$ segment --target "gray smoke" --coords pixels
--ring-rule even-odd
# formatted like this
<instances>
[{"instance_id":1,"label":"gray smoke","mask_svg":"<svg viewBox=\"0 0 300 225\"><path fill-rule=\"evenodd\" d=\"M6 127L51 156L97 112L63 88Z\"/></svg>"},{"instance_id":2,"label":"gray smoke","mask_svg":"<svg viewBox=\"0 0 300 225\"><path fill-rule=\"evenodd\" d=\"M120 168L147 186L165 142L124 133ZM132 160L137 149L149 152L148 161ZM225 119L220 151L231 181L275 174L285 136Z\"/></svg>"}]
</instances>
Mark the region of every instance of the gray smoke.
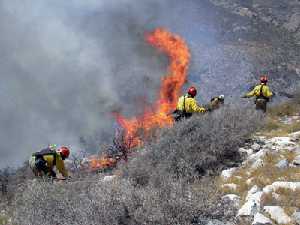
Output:
<instances>
[{"instance_id":1,"label":"gray smoke","mask_svg":"<svg viewBox=\"0 0 300 225\"><path fill-rule=\"evenodd\" d=\"M83 141L89 147L88 151L97 151L100 143L111 141L116 123L111 115L111 111L120 111L129 116L141 112L142 105L154 99L160 84L160 79L167 69L168 61L166 57L144 42L144 33L158 26L163 26L185 38L192 50L192 59L190 73L191 82L201 87L199 101L206 101L214 94L228 93L245 81L250 73L251 65L245 64L243 60L231 61L229 70L243 75L240 82L235 86L217 85L216 80L223 84L229 81L231 74L226 74L220 78L219 73L225 65L221 63L226 55L223 48L219 46L216 40L216 24L218 24L207 1L178 0L120 0L116 1L106 0L47 0L43 1L31 0L1 0L0 5L0 121L0 167L10 165L18 165L28 157L31 152L36 151L51 143L70 146L75 151L83 148ZM241 59L240 54L230 58Z\"/></svg>"}]
</instances>

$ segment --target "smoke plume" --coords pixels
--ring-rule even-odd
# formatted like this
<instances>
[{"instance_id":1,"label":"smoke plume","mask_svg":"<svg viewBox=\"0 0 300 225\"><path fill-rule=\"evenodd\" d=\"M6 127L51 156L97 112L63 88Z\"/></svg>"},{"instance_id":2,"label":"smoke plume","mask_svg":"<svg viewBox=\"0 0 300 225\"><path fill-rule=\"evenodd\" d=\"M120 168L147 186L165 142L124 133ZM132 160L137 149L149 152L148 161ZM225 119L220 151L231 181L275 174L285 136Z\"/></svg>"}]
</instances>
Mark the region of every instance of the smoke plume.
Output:
<instances>
[{"instance_id":1,"label":"smoke plume","mask_svg":"<svg viewBox=\"0 0 300 225\"><path fill-rule=\"evenodd\" d=\"M119 111L128 116L141 112L144 104L156 98L160 84L160 77L166 73L168 59L150 46L144 40L144 33L161 26L182 36L190 46L192 54L192 61L190 71L190 82L199 86L199 102L207 101L214 94L227 94L235 89L240 89L239 85L245 81L250 73L251 65L246 65L239 55L231 56L230 69L241 79L234 87L226 85L233 74L223 74L224 64L220 63L225 58L224 51L216 39L218 19L208 1L180 0L120 0L116 1L102 0L47 0L43 1L27 0L1 0L0 5L0 78L0 167L18 165L26 159L32 151L37 151L51 143L69 146L75 151L85 147L89 151L97 151L100 143L111 141L115 126L115 121L111 115L111 111Z\"/></svg>"}]
</instances>

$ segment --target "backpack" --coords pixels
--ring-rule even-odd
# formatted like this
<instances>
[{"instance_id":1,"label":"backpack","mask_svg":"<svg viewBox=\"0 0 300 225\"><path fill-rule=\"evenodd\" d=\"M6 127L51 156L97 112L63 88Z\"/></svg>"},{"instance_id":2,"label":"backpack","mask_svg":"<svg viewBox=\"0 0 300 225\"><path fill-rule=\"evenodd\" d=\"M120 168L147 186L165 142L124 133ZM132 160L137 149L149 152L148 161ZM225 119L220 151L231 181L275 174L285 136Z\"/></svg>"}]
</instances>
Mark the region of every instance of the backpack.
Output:
<instances>
[{"instance_id":1,"label":"backpack","mask_svg":"<svg viewBox=\"0 0 300 225\"><path fill-rule=\"evenodd\" d=\"M33 153L32 156L35 156L36 160L41 160L45 161L43 157L44 156L48 155L52 155L54 159L53 164L54 165L56 165L56 155L57 155L56 151L52 150L48 148L44 149L38 152Z\"/></svg>"},{"instance_id":2,"label":"backpack","mask_svg":"<svg viewBox=\"0 0 300 225\"><path fill-rule=\"evenodd\" d=\"M263 90L264 84L261 84L260 93L259 91L259 96L257 96L256 101L259 100L264 100L268 102L269 100L269 98L265 97L263 94Z\"/></svg>"},{"instance_id":3,"label":"backpack","mask_svg":"<svg viewBox=\"0 0 300 225\"><path fill-rule=\"evenodd\" d=\"M176 109L173 113L173 117L176 122L177 122L184 118L188 118L192 116L192 113L187 113L185 107L185 102L186 96L184 96L183 105L183 110L178 110Z\"/></svg>"}]
</instances>

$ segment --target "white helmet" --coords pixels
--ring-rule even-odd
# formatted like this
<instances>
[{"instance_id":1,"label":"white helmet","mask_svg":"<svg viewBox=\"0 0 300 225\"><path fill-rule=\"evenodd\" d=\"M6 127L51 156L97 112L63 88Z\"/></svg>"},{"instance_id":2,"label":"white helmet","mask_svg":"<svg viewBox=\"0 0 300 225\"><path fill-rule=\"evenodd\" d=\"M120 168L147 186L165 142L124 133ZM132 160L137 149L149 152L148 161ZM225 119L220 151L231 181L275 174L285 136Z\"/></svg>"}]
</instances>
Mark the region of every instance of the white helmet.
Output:
<instances>
[{"instance_id":1,"label":"white helmet","mask_svg":"<svg viewBox=\"0 0 300 225\"><path fill-rule=\"evenodd\" d=\"M219 95L219 97L218 98L222 100L224 100L225 96L223 95Z\"/></svg>"}]
</instances>

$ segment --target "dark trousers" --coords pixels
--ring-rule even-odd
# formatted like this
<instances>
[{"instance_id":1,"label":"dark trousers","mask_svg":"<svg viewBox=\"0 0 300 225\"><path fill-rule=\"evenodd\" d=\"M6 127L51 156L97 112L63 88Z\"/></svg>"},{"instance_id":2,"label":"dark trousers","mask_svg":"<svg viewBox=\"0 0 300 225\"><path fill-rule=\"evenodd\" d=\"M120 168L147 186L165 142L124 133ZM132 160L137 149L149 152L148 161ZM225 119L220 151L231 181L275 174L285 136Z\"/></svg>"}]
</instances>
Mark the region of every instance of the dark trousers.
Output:
<instances>
[{"instance_id":1,"label":"dark trousers","mask_svg":"<svg viewBox=\"0 0 300 225\"><path fill-rule=\"evenodd\" d=\"M176 109L173 113L173 117L176 122L178 122L182 120L183 119L187 119L191 117L192 115L192 113L188 113L183 111L177 110Z\"/></svg>"},{"instance_id":2,"label":"dark trousers","mask_svg":"<svg viewBox=\"0 0 300 225\"><path fill-rule=\"evenodd\" d=\"M56 173L50 168L47 167L47 164L45 160L41 158L37 158L39 159L36 159L35 164L37 170L43 172L45 173L43 174L45 174L52 177L56 177Z\"/></svg>"},{"instance_id":3,"label":"dark trousers","mask_svg":"<svg viewBox=\"0 0 300 225\"><path fill-rule=\"evenodd\" d=\"M257 98L255 102L256 106L257 111L258 110L262 110L265 114L266 113L267 105L267 99L261 98Z\"/></svg>"}]
</instances>

